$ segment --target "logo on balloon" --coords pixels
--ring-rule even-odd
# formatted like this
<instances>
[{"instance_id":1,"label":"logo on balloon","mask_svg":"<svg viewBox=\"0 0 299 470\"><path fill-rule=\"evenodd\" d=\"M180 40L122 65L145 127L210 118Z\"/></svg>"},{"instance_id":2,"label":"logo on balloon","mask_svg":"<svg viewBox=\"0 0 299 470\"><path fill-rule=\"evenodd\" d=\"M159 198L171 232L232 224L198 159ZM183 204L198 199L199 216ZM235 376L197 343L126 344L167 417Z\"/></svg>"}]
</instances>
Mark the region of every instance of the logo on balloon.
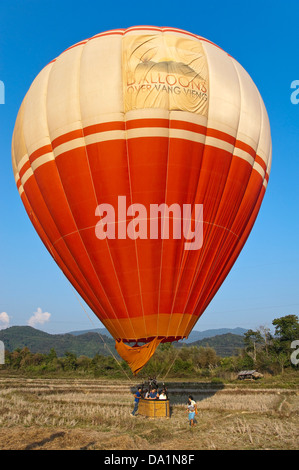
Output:
<instances>
[{"instance_id":1,"label":"logo on balloon","mask_svg":"<svg viewBox=\"0 0 299 470\"><path fill-rule=\"evenodd\" d=\"M180 38L171 34L161 36L155 34L144 37L137 34L124 37L125 44L123 55L123 74L125 111L148 108L158 108L170 111L187 111L207 117L208 109L208 68L206 56L201 43L191 38Z\"/></svg>"},{"instance_id":2,"label":"logo on balloon","mask_svg":"<svg viewBox=\"0 0 299 470\"><path fill-rule=\"evenodd\" d=\"M112 239L130 239L134 240L139 239L143 240L150 239L170 239L177 240L184 239L184 250L197 250L201 248L203 243L203 204L183 204L182 208L177 202L170 205L164 203L160 204L149 204L149 211L144 204L136 203L127 206L126 196L118 196L117 211L112 204L105 203L98 205L94 214L100 218L95 227L95 232L96 236L99 240Z\"/></svg>"}]
</instances>

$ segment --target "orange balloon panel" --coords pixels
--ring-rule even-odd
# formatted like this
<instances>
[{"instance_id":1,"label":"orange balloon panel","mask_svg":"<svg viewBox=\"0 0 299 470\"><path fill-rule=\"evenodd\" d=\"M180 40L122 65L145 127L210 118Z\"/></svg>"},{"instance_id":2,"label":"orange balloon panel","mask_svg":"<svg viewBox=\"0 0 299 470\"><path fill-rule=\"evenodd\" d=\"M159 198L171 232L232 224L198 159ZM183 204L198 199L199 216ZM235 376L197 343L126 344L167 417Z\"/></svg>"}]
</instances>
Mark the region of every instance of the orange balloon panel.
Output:
<instances>
[{"instance_id":1,"label":"orange balloon panel","mask_svg":"<svg viewBox=\"0 0 299 470\"><path fill-rule=\"evenodd\" d=\"M263 102L251 78L233 58L206 39L178 29L147 27L143 26L105 32L69 48L44 68L33 82L20 108L15 127L12 145L13 168L18 189L27 212L36 230L52 256L79 293L117 341L118 350L136 372L146 362L159 342L177 340L187 336L221 285L245 243L258 213L268 183L271 161L271 142L269 122ZM151 347L133 349L122 343L153 342Z\"/></svg>"}]
</instances>

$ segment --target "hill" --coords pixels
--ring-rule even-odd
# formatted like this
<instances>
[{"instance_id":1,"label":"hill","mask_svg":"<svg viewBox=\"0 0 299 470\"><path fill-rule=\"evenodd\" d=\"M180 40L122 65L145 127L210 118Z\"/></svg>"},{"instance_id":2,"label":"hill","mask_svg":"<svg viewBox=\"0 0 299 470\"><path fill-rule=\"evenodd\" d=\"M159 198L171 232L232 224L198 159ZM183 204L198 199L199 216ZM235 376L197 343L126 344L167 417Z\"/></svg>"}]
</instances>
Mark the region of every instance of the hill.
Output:
<instances>
[{"instance_id":1,"label":"hill","mask_svg":"<svg viewBox=\"0 0 299 470\"><path fill-rule=\"evenodd\" d=\"M109 349L117 356L114 344L114 340L105 328L61 334L50 334L28 326L14 326L0 331L0 339L4 344L6 349L10 351L20 348L26 347L33 353L40 353L47 354L53 347L59 357L64 356L65 352L72 352L78 356L83 355L91 358L98 354L108 356L111 354ZM213 331L217 333L222 330L209 330L201 332L195 331L191 333L188 340L173 343L175 347L181 347L185 344L187 347L194 346L213 347L219 356L227 356L235 354L239 348L244 347L242 336L231 333L217 334L212 335ZM196 342L191 339L197 338Z\"/></svg>"},{"instance_id":2,"label":"hill","mask_svg":"<svg viewBox=\"0 0 299 470\"><path fill-rule=\"evenodd\" d=\"M189 344L197 341L213 337L230 333L234 335L238 335L242 336L247 330L238 326L237 328L228 328L212 329L200 331L196 330L191 331L189 337L182 342ZM109 333L107 329L103 328L98 328L98 329L75 331L68 332L70 334L76 336L84 334L91 332L99 333L101 335L105 335L108 337L112 338L111 334Z\"/></svg>"},{"instance_id":3,"label":"hill","mask_svg":"<svg viewBox=\"0 0 299 470\"><path fill-rule=\"evenodd\" d=\"M206 338L190 343L185 344L189 347L193 346L202 347L209 347L214 348L218 356L224 357L231 356L237 354L239 349L244 349L244 340L243 336L230 333L225 334L217 335L213 337Z\"/></svg>"},{"instance_id":4,"label":"hill","mask_svg":"<svg viewBox=\"0 0 299 470\"><path fill-rule=\"evenodd\" d=\"M28 326L14 326L0 331L0 339L4 344L7 350L12 351L18 348L28 347L33 354L37 352L47 354L53 347L60 358L68 351L74 353L78 356L85 355L89 357L93 357L97 354L108 355L110 354L98 333L94 332L89 332L76 336L69 334L49 334ZM116 355L114 345L114 340L103 335L105 342Z\"/></svg>"},{"instance_id":5,"label":"hill","mask_svg":"<svg viewBox=\"0 0 299 470\"><path fill-rule=\"evenodd\" d=\"M102 335L104 335L110 338L113 338L109 331L105 328L99 328L95 329L90 329L86 330L72 331L68 333L66 333L74 336L78 336L89 333L96 333Z\"/></svg>"},{"instance_id":6,"label":"hill","mask_svg":"<svg viewBox=\"0 0 299 470\"><path fill-rule=\"evenodd\" d=\"M247 330L243 328L239 327L235 328L228 328L212 329L200 331L195 330L191 331L189 337L185 340L183 340L187 343L193 343L197 341L217 336L225 335L226 334L230 334L242 336L246 333Z\"/></svg>"}]
</instances>

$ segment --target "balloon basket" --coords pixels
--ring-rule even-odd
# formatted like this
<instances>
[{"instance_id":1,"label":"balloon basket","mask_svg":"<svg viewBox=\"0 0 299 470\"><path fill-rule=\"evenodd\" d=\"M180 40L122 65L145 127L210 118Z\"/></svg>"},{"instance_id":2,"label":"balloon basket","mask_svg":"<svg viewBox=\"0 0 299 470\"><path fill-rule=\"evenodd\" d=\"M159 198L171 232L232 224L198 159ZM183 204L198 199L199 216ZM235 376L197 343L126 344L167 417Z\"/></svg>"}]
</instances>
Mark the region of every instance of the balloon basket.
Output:
<instances>
[{"instance_id":1,"label":"balloon basket","mask_svg":"<svg viewBox=\"0 0 299 470\"><path fill-rule=\"evenodd\" d=\"M139 401L138 412L139 415L152 418L169 418L170 416L170 411L169 400L154 400L140 399Z\"/></svg>"}]
</instances>

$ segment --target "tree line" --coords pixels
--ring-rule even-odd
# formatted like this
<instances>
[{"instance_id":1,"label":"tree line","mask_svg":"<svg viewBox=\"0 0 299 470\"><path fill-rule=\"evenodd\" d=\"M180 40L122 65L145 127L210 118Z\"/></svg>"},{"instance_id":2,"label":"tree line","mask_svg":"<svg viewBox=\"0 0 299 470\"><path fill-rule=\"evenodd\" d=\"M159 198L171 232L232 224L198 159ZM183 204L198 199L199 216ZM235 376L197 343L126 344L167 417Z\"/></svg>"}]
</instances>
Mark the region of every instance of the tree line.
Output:
<instances>
[{"instance_id":1,"label":"tree line","mask_svg":"<svg viewBox=\"0 0 299 470\"><path fill-rule=\"evenodd\" d=\"M160 344L154 355L142 371L142 376L193 377L216 377L231 372L236 372L246 369L254 369L272 374L282 373L286 369L298 370L298 366L291 359L292 350L291 346L294 341L299 340L299 321L297 315L289 315L275 319L272 323L275 329L273 335L267 327L261 327L256 330L248 330L244 335L244 348L240 349L234 356L226 357L219 357L213 348L209 347L184 345L179 348L170 343ZM74 352L66 351L63 357L58 357L53 347L48 354L32 353L27 347L5 352L5 364L0 367L7 370L38 374L53 374L58 375L64 373L97 377L105 376L122 377L124 372L129 375L130 371L126 363L118 358L97 354L92 358L85 356L77 356Z\"/></svg>"}]
</instances>

